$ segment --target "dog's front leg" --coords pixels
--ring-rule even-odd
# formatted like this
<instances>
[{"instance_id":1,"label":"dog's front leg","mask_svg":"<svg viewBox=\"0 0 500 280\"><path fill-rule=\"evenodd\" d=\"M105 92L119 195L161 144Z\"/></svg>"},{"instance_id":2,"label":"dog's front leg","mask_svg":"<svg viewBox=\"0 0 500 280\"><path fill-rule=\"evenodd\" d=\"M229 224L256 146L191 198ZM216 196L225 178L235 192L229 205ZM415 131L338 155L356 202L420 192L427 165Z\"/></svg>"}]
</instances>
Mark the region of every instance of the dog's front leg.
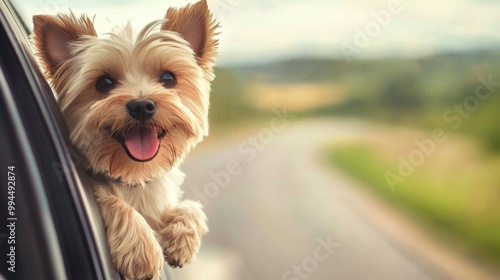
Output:
<instances>
[{"instance_id":1,"label":"dog's front leg","mask_svg":"<svg viewBox=\"0 0 500 280\"><path fill-rule=\"evenodd\" d=\"M107 187L95 187L96 199L101 211L107 233L108 242L114 267L128 279L158 279L161 270L164 262L162 248L158 241L155 233L143 217L132 207L124 201L110 192Z\"/></svg>"},{"instance_id":2,"label":"dog's front leg","mask_svg":"<svg viewBox=\"0 0 500 280\"><path fill-rule=\"evenodd\" d=\"M206 221L206 216L202 210L201 204L187 200L165 210L161 218L162 226L158 231L161 245L162 245L165 259L171 266L180 267L190 262L198 252L201 244L202 235L208 232Z\"/></svg>"}]
</instances>

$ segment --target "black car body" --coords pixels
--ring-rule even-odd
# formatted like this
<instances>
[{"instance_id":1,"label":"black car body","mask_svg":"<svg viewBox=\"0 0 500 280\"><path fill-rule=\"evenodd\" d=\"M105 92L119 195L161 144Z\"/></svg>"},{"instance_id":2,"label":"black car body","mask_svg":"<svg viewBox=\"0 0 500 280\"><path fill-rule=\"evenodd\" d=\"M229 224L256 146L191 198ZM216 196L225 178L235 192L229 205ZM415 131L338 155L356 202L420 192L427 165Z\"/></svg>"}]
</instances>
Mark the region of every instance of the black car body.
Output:
<instances>
[{"instance_id":1,"label":"black car body","mask_svg":"<svg viewBox=\"0 0 500 280\"><path fill-rule=\"evenodd\" d=\"M0 249L1 275L7 279L63 280L70 279L117 279L121 277L112 269L103 223L84 169L81 165L81 158L68 142L68 133L52 91L42 76L31 50L27 29L23 25L15 11L7 1L3 0L0 4L0 186L0 214Z\"/></svg>"}]
</instances>

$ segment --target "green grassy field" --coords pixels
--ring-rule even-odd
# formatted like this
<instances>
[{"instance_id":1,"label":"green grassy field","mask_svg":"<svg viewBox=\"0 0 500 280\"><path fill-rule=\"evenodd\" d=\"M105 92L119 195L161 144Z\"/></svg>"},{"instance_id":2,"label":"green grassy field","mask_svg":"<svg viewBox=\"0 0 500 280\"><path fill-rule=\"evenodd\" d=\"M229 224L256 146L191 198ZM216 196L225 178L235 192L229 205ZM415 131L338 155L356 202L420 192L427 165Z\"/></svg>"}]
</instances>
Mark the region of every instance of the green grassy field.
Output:
<instances>
[{"instance_id":1,"label":"green grassy field","mask_svg":"<svg viewBox=\"0 0 500 280\"><path fill-rule=\"evenodd\" d=\"M360 142L333 146L328 149L328 159L331 164L339 167L391 202L412 215L453 236L456 243L491 260L500 265L500 206L498 202L500 197L500 158L480 154L455 152L449 163L439 160L441 156L451 155L439 155L440 151L426 159L425 163L421 166L416 168L414 173L403 181L391 187L386 177L387 172L393 172L397 174L399 163L395 156L384 147L378 147L375 143Z\"/></svg>"},{"instance_id":2,"label":"green grassy field","mask_svg":"<svg viewBox=\"0 0 500 280\"><path fill-rule=\"evenodd\" d=\"M223 67L216 69L216 78L213 84L211 119L214 125L229 125L272 115L271 107L301 108L295 112L297 117L324 116L353 116L414 127L427 128L455 125L456 112L446 118L445 113L461 105L469 109L462 118L458 133L480 137L492 152L500 153L500 130L498 126L500 99L500 68L499 51L484 51L486 52L446 54L410 59L389 59L352 61L300 58L259 65ZM476 90L481 87L481 99L477 101ZM471 108L471 100L478 102Z\"/></svg>"},{"instance_id":3,"label":"green grassy field","mask_svg":"<svg viewBox=\"0 0 500 280\"><path fill-rule=\"evenodd\" d=\"M477 53L447 54L411 59L387 59L346 62L341 60L296 59L260 65L223 68L216 69L217 77L213 85L211 116L212 135L223 135L230 131L241 130L272 118L274 109L288 108L298 120L302 117L346 116L389 124L415 131L442 128L451 133L449 140L439 146L412 175L391 188L385 176L387 171L397 173L399 155L407 156L414 148L415 135L401 137L393 133L384 137L377 143L368 141L333 147L328 151L330 163L339 166L393 203L436 228L455 236L458 246L465 246L493 260L500 266L500 130L498 124L500 117L500 68L499 51L486 51ZM477 88L481 88L481 96L477 95ZM472 139L464 142L462 138Z\"/></svg>"}]
</instances>

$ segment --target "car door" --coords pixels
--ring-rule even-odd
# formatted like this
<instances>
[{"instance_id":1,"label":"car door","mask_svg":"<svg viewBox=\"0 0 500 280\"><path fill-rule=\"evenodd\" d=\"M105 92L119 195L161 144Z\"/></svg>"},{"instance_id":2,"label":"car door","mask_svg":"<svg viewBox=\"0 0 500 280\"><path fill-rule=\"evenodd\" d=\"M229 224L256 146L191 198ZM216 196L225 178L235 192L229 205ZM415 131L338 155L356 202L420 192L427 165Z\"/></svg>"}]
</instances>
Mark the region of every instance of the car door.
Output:
<instances>
[{"instance_id":1,"label":"car door","mask_svg":"<svg viewBox=\"0 0 500 280\"><path fill-rule=\"evenodd\" d=\"M0 278L11 279L63 280L70 279L95 280L106 279L124 279L112 267L104 228L101 216L85 171L82 165L82 158L69 142L68 132L52 92L42 75L32 54L28 37L28 32L9 2L2 0L0 4L0 187L0 223L6 223L0 226L0 264ZM173 279L169 267L165 266L161 276L162 280Z\"/></svg>"},{"instance_id":2,"label":"car door","mask_svg":"<svg viewBox=\"0 0 500 280\"><path fill-rule=\"evenodd\" d=\"M51 91L41 74L31 53L27 33L9 3L2 0L0 4L0 183L1 187L0 232L0 253L1 273L5 279L116 279L116 274L112 269L101 218L79 158L67 141L67 132L56 103Z\"/></svg>"}]
</instances>

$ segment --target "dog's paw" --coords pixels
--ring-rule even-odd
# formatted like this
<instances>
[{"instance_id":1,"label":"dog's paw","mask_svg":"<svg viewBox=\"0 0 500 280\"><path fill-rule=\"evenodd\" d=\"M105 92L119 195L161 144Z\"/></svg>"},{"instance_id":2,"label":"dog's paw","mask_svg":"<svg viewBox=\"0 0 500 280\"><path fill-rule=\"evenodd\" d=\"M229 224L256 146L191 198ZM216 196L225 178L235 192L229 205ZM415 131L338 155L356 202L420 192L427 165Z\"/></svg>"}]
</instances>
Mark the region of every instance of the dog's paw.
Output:
<instances>
[{"instance_id":1,"label":"dog's paw","mask_svg":"<svg viewBox=\"0 0 500 280\"><path fill-rule=\"evenodd\" d=\"M201 237L197 234L195 229L183 223L179 222L180 223L171 224L162 230L160 232L163 248L163 255L166 261L173 267L177 267L181 268L192 260L199 250L201 243Z\"/></svg>"},{"instance_id":2,"label":"dog's paw","mask_svg":"<svg viewBox=\"0 0 500 280\"><path fill-rule=\"evenodd\" d=\"M190 263L198 252L201 244L202 235L207 232L206 217L199 204L191 201L184 201L177 206L168 210L163 216L164 227L159 232L159 236L160 242L163 248L164 259L173 267L182 267L186 264Z\"/></svg>"},{"instance_id":3,"label":"dog's paw","mask_svg":"<svg viewBox=\"0 0 500 280\"><path fill-rule=\"evenodd\" d=\"M126 279L131 280L144 280L148 279L157 280L163 267L164 261L162 249L152 229L140 219L136 219L135 222L130 223L126 233L115 234L114 238L112 232L108 238L114 265L117 270L123 274Z\"/></svg>"}]
</instances>

